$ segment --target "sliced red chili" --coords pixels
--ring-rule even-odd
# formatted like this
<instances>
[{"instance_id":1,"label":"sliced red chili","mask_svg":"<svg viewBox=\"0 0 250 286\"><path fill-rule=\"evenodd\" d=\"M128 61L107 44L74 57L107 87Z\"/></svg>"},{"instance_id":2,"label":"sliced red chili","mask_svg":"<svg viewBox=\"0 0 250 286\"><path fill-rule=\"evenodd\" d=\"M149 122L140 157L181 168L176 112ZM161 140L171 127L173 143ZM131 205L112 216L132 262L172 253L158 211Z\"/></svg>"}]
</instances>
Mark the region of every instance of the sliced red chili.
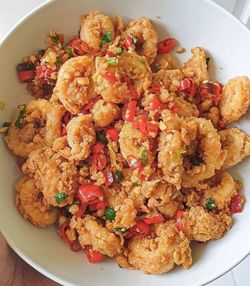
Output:
<instances>
[{"instance_id":1,"label":"sliced red chili","mask_svg":"<svg viewBox=\"0 0 250 286\"><path fill-rule=\"evenodd\" d=\"M110 138L111 140L117 142L119 138L119 133L117 129L115 128L111 128L107 130L106 133Z\"/></svg>"},{"instance_id":2,"label":"sliced red chili","mask_svg":"<svg viewBox=\"0 0 250 286\"><path fill-rule=\"evenodd\" d=\"M91 211L95 211L103 209L106 207L106 203L104 201L100 201L94 204L89 205L90 212Z\"/></svg>"},{"instance_id":3,"label":"sliced red chili","mask_svg":"<svg viewBox=\"0 0 250 286\"><path fill-rule=\"evenodd\" d=\"M146 124L146 134L151 137L155 138L157 135L159 131L159 126L157 124L153 123L150 123L150 122Z\"/></svg>"},{"instance_id":4,"label":"sliced red chili","mask_svg":"<svg viewBox=\"0 0 250 286\"><path fill-rule=\"evenodd\" d=\"M215 102L217 103L220 99L222 91L223 86L219 83L205 82L201 84L199 88L199 94L201 97L201 98L205 99L209 97Z\"/></svg>"},{"instance_id":5,"label":"sliced red chili","mask_svg":"<svg viewBox=\"0 0 250 286\"><path fill-rule=\"evenodd\" d=\"M132 122L135 116L137 109L137 102L134 100L133 100L129 102L125 105L123 115L123 119L126 121Z\"/></svg>"},{"instance_id":6,"label":"sliced red chili","mask_svg":"<svg viewBox=\"0 0 250 286\"><path fill-rule=\"evenodd\" d=\"M88 204L95 203L103 200L103 193L100 188L100 187L94 184L87 184L83 185L80 185L80 186L77 193L77 198L81 201L83 205Z\"/></svg>"},{"instance_id":7,"label":"sliced red chili","mask_svg":"<svg viewBox=\"0 0 250 286\"><path fill-rule=\"evenodd\" d=\"M117 57L115 56L117 55L112 52L108 50L107 49L106 54L110 57Z\"/></svg>"},{"instance_id":8,"label":"sliced red chili","mask_svg":"<svg viewBox=\"0 0 250 286\"><path fill-rule=\"evenodd\" d=\"M179 90L180 92L184 92L188 97L194 97L196 93L196 88L193 78L189 77L181 81L180 82Z\"/></svg>"},{"instance_id":9,"label":"sliced red chili","mask_svg":"<svg viewBox=\"0 0 250 286\"><path fill-rule=\"evenodd\" d=\"M65 126L63 126L61 132L61 136L63 136L67 135L67 130Z\"/></svg>"},{"instance_id":10,"label":"sliced red chili","mask_svg":"<svg viewBox=\"0 0 250 286\"><path fill-rule=\"evenodd\" d=\"M171 112L174 113L179 113L180 111L180 109L176 106L174 102L170 102L168 105L168 110L169 108Z\"/></svg>"},{"instance_id":11,"label":"sliced red chili","mask_svg":"<svg viewBox=\"0 0 250 286\"><path fill-rule=\"evenodd\" d=\"M127 157L127 161L129 165L131 170L139 169L140 171L142 168L141 161L142 160L138 159L132 155L130 155Z\"/></svg>"},{"instance_id":12,"label":"sliced red chili","mask_svg":"<svg viewBox=\"0 0 250 286\"><path fill-rule=\"evenodd\" d=\"M232 213L239 213L243 211L243 202L244 202L242 197L240 195L236 195L232 197L230 204L230 209Z\"/></svg>"},{"instance_id":13,"label":"sliced red chili","mask_svg":"<svg viewBox=\"0 0 250 286\"><path fill-rule=\"evenodd\" d=\"M142 221L138 222L133 226L133 227L129 229L128 233L126 234L126 238L130 238L136 236L141 236L143 237L148 235L149 231L149 225Z\"/></svg>"},{"instance_id":14,"label":"sliced red chili","mask_svg":"<svg viewBox=\"0 0 250 286\"><path fill-rule=\"evenodd\" d=\"M149 88L150 93L156 93L160 92L161 86L157 84L152 82L150 86L150 90Z\"/></svg>"},{"instance_id":15,"label":"sliced red chili","mask_svg":"<svg viewBox=\"0 0 250 286\"><path fill-rule=\"evenodd\" d=\"M152 224L159 223L164 221L164 218L162 214L157 214L159 215L156 215L150 218L147 218L143 219L144 222L149 225Z\"/></svg>"},{"instance_id":16,"label":"sliced red chili","mask_svg":"<svg viewBox=\"0 0 250 286\"><path fill-rule=\"evenodd\" d=\"M132 46L134 45L133 42L133 41L132 37L129 36L125 39L124 46L127 50Z\"/></svg>"},{"instance_id":17,"label":"sliced red chili","mask_svg":"<svg viewBox=\"0 0 250 286\"><path fill-rule=\"evenodd\" d=\"M82 204L78 206L79 210L74 214L76 217L82 217L84 214L86 209L86 205Z\"/></svg>"},{"instance_id":18,"label":"sliced red chili","mask_svg":"<svg viewBox=\"0 0 250 286\"><path fill-rule=\"evenodd\" d=\"M96 97L89 101L89 103L83 107L83 112L87 112L91 109L92 109L95 103L102 98L100 95L97 95Z\"/></svg>"},{"instance_id":19,"label":"sliced red chili","mask_svg":"<svg viewBox=\"0 0 250 286\"><path fill-rule=\"evenodd\" d=\"M170 39L166 39L158 43L157 48L158 46L158 54L166 54L170 52L174 49L175 45L175 39L173 38L168 38Z\"/></svg>"},{"instance_id":20,"label":"sliced red chili","mask_svg":"<svg viewBox=\"0 0 250 286\"><path fill-rule=\"evenodd\" d=\"M219 120L218 123L219 127L223 129L226 127L225 121L223 120Z\"/></svg>"},{"instance_id":21,"label":"sliced red chili","mask_svg":"<svg viewBox=\"0 0 250 286\"><path fill-rule=\"evenodd\" d=\"M114 84L117 82L117 78L115 77L116 76L108 72L106 72L103 76L103 78L109 82L109 83Z\"/></svg>"},{"instance_id":22,"label":"sliced red chili","mask_svg":"<svg viewBox=\"0 0 250 286\"><path fill-rule=\"evenodd\" d=\"M32 81L35 77L35 71L33 70L26 70L22 71L18 71L18 77L20 82L22 83L26 83Z\"/></svg>"},{"instance_id":23,"label":"sliced red chili","mask_svg":"<svg viewBox=\"0 0 250 286\"><path fill-rule=\"evenodd\" d=\"M74 240L71 244L70 247L73 252L78 252L82 250L82 246L80 244L78 239Z\"/></svg>"},{"instance_id":24,"label":"sliced red chili","mask_svg":"<svg viewBox=\"0 0 250 286\"><path fill-rule=\"evenodd\" d=\"M70 43L70 45L72 48L72 54L75 56L73 57L82 56L84 55L84 51L81 45L81 40L78 38L74 40Z\"/></svg>"},{"instance_id":25,"label":"sliced red chili","mask_svg":"<svg viewBox=\"0 0 250 286\"><path fill-rule=\"evenodd\" d=\"M185 233L185 229L182 223L182 219L184 212L182 210L178 210L176 213L175 218L176 216L176 225L179 230L180 231Z\"/></svg>"},{"instance_id":26,"label":"sliced red chili","mask_svg":"<svg viewBox=\"0 0 250 286\"><path fill-rule=\"evenodd\" d=\"M60 227L59 230L59 234L62 239L67 243L68 243L70 246L72 242L68 237L66 233L67 229L69 229L69 222L68 221L64 222Z\"/></svg>"},{"instance_id":27,"label":"sliced red chili","mask_svg":"<svg viewBox=\"0 0 250 286\"><path fill-rule=\"evenodd\" d=\"M95 144L92 148L92 150L93 154L104 153L104 148L105 148L104 144L103 144L99 142Z\"/></svg>"},{"instance_id":28,"label":"sliced red chili","mask_svg":"<svg viewBox=\"0 0 250 286\"><path fill-rule=\"evenodd\" d=\"M92 263L99 263L99 262L103 261L104 257L99 251L95 251L91 246L86 246L85 248L85 252L89 262Z\"/></svg>"},{"instance_id":29,"label":"sliced red chili","mask_svg":"<svg viewBox=\"0 0 250 286\"><path fill-rule=\"evenodd\" d=\"M153 110L152 111L156 110L160 108L160 102L156 99L152 99L154 100L150 101L149 106L149 110Z\"/></svg>"},{"instance_id":30,"label":"sliced red chili","mask_svg":"<svg viewBox=\"0 0 250 286\"><path fill-rule=\"evenodd\" d=\"M100 171L104 169L107 163L107 160L105 154L101 153L97 153L99 154L94 154L92 160L92 166L98 170Z\"/></svg>"}]
</instances>

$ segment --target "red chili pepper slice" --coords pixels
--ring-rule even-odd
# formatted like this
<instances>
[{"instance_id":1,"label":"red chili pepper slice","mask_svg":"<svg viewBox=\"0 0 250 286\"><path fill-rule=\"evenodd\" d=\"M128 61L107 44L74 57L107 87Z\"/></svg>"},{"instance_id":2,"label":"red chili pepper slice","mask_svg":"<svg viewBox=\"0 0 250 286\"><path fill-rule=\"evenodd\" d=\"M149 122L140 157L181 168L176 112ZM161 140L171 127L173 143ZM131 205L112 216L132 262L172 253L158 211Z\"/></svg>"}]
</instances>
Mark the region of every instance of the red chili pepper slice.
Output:
<instances>
[{"instance_id":1,"label":"red chili pepper slice","mask_svg":"<svg viewBox=\"0 0 250 286\"><path fill-rule=\"evenodd\" d=\"M89 205L90 212L91 211L96 211L102 209L104 209L106 207L106 203L104 201L100 201L94 204Z\"/></svg>"},{"instance_id":2,"label":"red chili pepper slice","mask_svg":"<svg viewBox=\"0 0 250 286\"><path fill-rule=\"evenodd\" d=\"M236 196L232 197L230 204L230 209L232 213L239 213L243 211L243 198L239 195L234 195Z\"/></svg>"},{"instance_id":3,"label":"red chili pepper slice","mask_svg":"<svg viewBox=\"0 0 250 286\"><path fill-rule=\"evenodd\" d=\"M187 96L192 97L194 97L196 92L196 88L193 78L189 77L190 78L186 78L180 82L179 90L180 92L184 92Z\"/></svg>"},{"instance_id":4,"label":"red chili pepper slice","mask_svg":"<svg viewBox=\"0 0 250 286\"><path fill-rule=\"evenodd\" d=\"M94 154L92 160L92 166L98 170L100 171L104 169L107 163L107 160L105 154L101 153L97 153L99 154Z\"/></svg>"},{"instance_id":5,"label":"red chili pepper slice","mask_svg":"<svg viewBox=\"0 0 250 286\"><path fill-rule=\"evenodd\" d=\"M26 70L22 71L18 71L18 77L20 82L22 83L26 83L32 81L35 77L35 71L33 70L29 70L25 71Z\"/></svg>"},{"instance_id":6,"label":"red chili pepper slice","mask_svg":"<svg viewBox=\"0 0 250 286\"><path fill-rule=\"evenodd\" d=\"M183 213L185 213L181 210L178 210L176 213L175 218L176 216L176 225L179 230L180 231L184 233L185 233L185 229L183 225L182 226L182 221Z\"/></svg>"},{"instance_id":7,"label":"red chili pepper slice","mask_svg":"<svg viewBox=\"0 0 250 286\"><path fill-rule=\"evenodd\" d=\"M222 91L223 85L222 85L219 83L218 83L205 82L201 84L199 88L199 95L202 96L200 97L205 99L208 98L210 95L210 97L213 101L217 103L220 99Z\"/></svg>"},{"instance_id":8,"label":"red chili pepper slice","mask_svg":"<svg viewBox=\"0 0 250 286\"><path fill-rule=\"evenodd\" d=\"M178 113L180 110L175 104L174 102L170 102L168 105L168 110L169 108L171 112L174 113Z\"/></svg>"},{"instance_id":9,"label":"red chili pepper slice","mask_svg":"<svg viewBox=\"0 0 250 286\"><path fill-rule=\"evenodd\" d=\"M84 52L81 45L81 40L78 38L74 39L70 44L70 45L72 48L72 54L75 56L73 57L82 56L84 55Z\"/></svg>"},{"instance_id":10,"label":"red chili pepper slice","mask_svg":"<svg viewBox=\"0 0 250 286\"><path fill-rule=\"evenodd\" d=\"M112 84L115 84L117 82L117 78L115 77L116 76L108 72L106 72L103 76L103 78Z\"/></svg>"},{"instance_id":11,"label":"red chili pepper slice","mask_svg":"<svg viewBox=\"0 0 250 286\"><path fill-rule=\"evenodd\" d=\"M107 130L106 133L110 138L111 140L117 142L119 138L119 133L117 129L115 128L111 128Z\"/></svg>"},{"instance_id":12,"label":"red chili pepper slice","mask_svg":"<svg viewBox=\"0 0 250 286\"><path fill-rule=\"evenodd\" d=\"M81 201L83 205L88 204L95 203L103 200L103 194L99 186L98 186L94 184L87 184L83 185L80 185L80 186L77 193L77 198Z\"/></svg>"},{"instance_id":13,"label":"red chili pepper slice","mask_svg":"<svg viewBox=\"0 0 250 286\"><path fill-rule=\"evenodd\" d=\"M144 222L149 225L162 222L164 221L164 218L162 214L159 214L150 218L147 218L143 219Z\"/></svg>"},{"instance_id":14,"label":"red chili pepper slice","mask_svg":"<svg viewBox=\"0 0 250 286\"><path fill-rule=\"evenodd\" d=\"M100 95L97 95L96 97L89 101L89 103L83 107L83 112L87 112L91 109L92 109L95 103L102 98Z\"/></svg>"},{"instance_id":15,"label":"red chili pepper slice","mask_svg":"<svg viewBox=\"0 0 250 286\"><path fill-rule=\"evenodd\" d=\"M153 110L152 111L156 110L160 108L160 103L157 99L153 99L149 104L149 110Z\"/></svg>"},{"instance_id":16,"label":"red chili pepper slice","mask_svg":"<svg viewBox=\"0 0 250 286\"><path fill-rule=\"evenodd\" d=\"M223 129L226 127L225 121L223 120L219 120L218 123L219 127Z\"/></svg>"},{"instance_id":17,"label":"red chili pepper slice","mask_svg":"<svg viewBox=\"0 0 250 286\"><path fill-rule=\"evenodd\" d=\"M106 54L110 57L117 57L115 56L117 55L112 52L108 50L107 49Z\"/></svg>"},{"instance_id":18,"label":"red chili pepper slice","mask_svg":"<svg viewBox=\"0 0 250 286\"><path fill-rule=\"evenodd\" d=\"M159 126L157 124L151 123L147 123L146 126L146 134L151 137L155 138L157 135L159 131Z\"/></svg>"},{"instance_id":19,"label":"red chili pepper slice","mask_svg":"<svg viewBox=\"0 0 250 286\"><path fill-rule=\"evenodd\" d=\"M141 160L136 158L132 155L128 155L127 160L127 161L129 165L131 170L139 169L140 170L142 169Z\"/></svg>"},{"instance_id":20,"label":"red chili pepper slice","mask_svg":"<svg viewBox=\"0 0 250 286\"><path fill-rule=\"evenodd\" d=\"M70 247L73 252L78 252L82 250L82 246L80 244L78 239L74 240L71 244Z\"/></svg>"},{"instance_id":21,"label":"red chili pepper slice","mask_svg":"<svg viewBox=\"0 0 250 286\"><path fill-rule=\"evenodd\" d=\"M152 82L150 86L150 90L149 88L150 93L156 93L160 92L161 86L157 84Z\"/></svg>"},{"instance_id":22,"label":"red chili pepper slice","mask_svg":"<svg viewBox=\"0 0 250 286\"><path fill-rule=\"evenodd\" d=\"M142 221L139 222L138 222L131 228L130 228L126 235L126 238L130 238L135 236L139 236L143 237L148 235L149 231L149 225Z\"/></svg>"},{"instance_id":23,"label":"red chili pepper slice","mask_svg":"<svg viewBox=\"0 0 250 286\"><path fill-rule=\"evenodd\" d=\"M175 39L173 38L168 38L170 39L166 39L158 43L157 48L158 46L158 54L166 54L170 52L174 49L175 45Z\"/></svg>"},{"instance_id":24,"label":"red chili pepper slice","mask_svg":"<svg viewBox=\"0 0 250 286\"><path fill-rule=\"evenodd\" d=\"M98 251L92 250L94 249L90 246L86 246L85 248L85 252L89 262L92 263L98 263L102 261L103 261L104 257L103 254L102 254Z\"/></svg>"},{"instance_id":25,"label":"red chili pepper slice","mask_svg":"<svg viewBox=\"0 0 250 286\"><path fill-rule=\"evenodd\" d=\"M93 154L104 153L104 146L105 148L104 144L103 144L99 142L95 144L92 148L92 150Z\"/></svg>"},{"instance_id":26,"label":"red chili pepper slice","mask_svg":"<svg viewBox=\"0 0 250 286\"><path fill-rule=\"evenodd\" d=\"M124 46L127 50L132 46L134 45L133 42L133 41L132 37L129 36L125 39Z\"/></svg>"},{"instance_id":27,"label":"red chili pepper slice","mask_svg":"<svg viewBox=\"0 0 250 286\"><path fill-rule=\"evenodd\" d=\"M132 122L135 116L137 109L137 102L134 100L133 100L129 102L125 105L123 115L123 119L126 121Z\"/></svg>"},{"instance_id":28,"label":"red chili pepper slice","mask_svg":"<svg viewBox=\"0 0 250 286\"><path fill-rule=\"evenodd\" d=\"M59 230L59 234L60 236L64 241L70 245L71 245L72 242L68 237L66 233L66 232L69 227L69 222L68 221L64 222L60 227Z\"/></svg>"}]
</instances>

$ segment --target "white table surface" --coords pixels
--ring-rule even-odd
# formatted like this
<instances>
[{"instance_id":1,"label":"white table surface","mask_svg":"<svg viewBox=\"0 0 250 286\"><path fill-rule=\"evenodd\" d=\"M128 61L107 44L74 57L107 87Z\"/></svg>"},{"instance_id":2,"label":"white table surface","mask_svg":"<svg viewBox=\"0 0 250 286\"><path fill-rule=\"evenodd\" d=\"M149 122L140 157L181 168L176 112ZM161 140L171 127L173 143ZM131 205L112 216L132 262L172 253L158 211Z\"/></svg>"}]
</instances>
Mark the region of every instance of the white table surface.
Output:
<instances>
[{"instance_id":1,"label":"white table surface","mask_svg":"<svg viewBox=\"0 0 250 286\"><path fill-rule=\"evenodd\" d=\"M0 41L4 35L9 31L14 24L18 21L28 12L32 9L45 1L46 0L11 0L5 1L1 0L0 19ZM250 256L242 262L231 271L219 278L215 281L206 286L250 286ZM233 11L236 1L237 0L213 0L231 12ZM185 286L185 283L182 285Z\"/></svg>"}]
</instances>

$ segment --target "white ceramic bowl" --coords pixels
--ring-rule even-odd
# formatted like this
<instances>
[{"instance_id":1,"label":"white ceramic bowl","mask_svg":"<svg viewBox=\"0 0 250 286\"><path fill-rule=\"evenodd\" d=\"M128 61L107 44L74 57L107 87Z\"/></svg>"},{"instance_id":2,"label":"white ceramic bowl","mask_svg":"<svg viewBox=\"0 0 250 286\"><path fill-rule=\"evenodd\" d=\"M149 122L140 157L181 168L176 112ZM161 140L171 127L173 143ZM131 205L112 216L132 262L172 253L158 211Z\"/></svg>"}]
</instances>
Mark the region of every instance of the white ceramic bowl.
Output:
<instances>
[{"instance_id":1,"label":"white ceramic bowl","mask_svg":"<svg viewBox=\"0 0 250 286\"><path fill-rule=\"evenodd\" d=\"M0 122L9 120L13 109L19 104L29 99L25 90L25 86L18 83L14 66L27 54L44 46L44 38L49 30L62 31L69 37L77 33L79 26L79 16L92 10L99 9L108 14L118 13L126 20L145 16L151 18L156 25L162 38L170 34L177 39L183 47L188 49L195 46L205 47L212 57L216 65L216 77L224 83L228 78L238 75L250 75L250 32L235 18L218 6L209 1L193 0L136 0L70 0L50 1L33 12L16 26L0 46L0 101L6 102L6 108L0 112ZM27 262L42 273L64 285L112 286L139 285L156 286L199 285L204 284L223 274L243 259L250 251L250 229L249 225L250 209L250 193L247 188L250 184L249 172L250 161L246 160L234 170L235 176L241 178L244 184L246 203L243 213L234 216L234 226L221 240L203 244L193 244L193 267L188 271L178 268L168 274L159 276L145 275L140 272L120 269L111 259L97 265L89 264L82 253L76 254L70 251L58 236L54 227L45 230L36 228L22 218L18 213L14 204L14 194L13 185L20 175L15 159L7 150L4 144L0 139L1 164L0 169L1 195L0 200L0 228L12 248ZM240 128L250 132L248 114L239 123Z\"/></svg>"}]
</instances>

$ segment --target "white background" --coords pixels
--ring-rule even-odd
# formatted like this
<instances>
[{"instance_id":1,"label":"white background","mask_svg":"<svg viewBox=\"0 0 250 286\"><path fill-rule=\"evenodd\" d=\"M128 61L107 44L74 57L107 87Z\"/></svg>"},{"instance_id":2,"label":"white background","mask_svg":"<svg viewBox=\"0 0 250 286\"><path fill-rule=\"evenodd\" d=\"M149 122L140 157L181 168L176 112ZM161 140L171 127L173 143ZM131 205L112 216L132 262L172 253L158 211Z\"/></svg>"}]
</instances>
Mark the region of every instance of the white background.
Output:
<instances>
[{"instance_id":1,"label":"white background","mask_svg":"<svg viewBox=\"0 0 250 286\"><path fill-rule=\"evenodd\" d=\"M6 1L0 0L1 4L0 15L0 41L4 35L9 31L14 24L18 21L28 12L32 9L45 1L46 0L10 0ZM234 269L215 281L206 286L250 286L250 257L248 257L236 267ZM213 0L218 3L231 12L232 12L234 8L237 1L235 0ZM185 281L182 285L185 286Z\"/></svg>"}]
</instances>

